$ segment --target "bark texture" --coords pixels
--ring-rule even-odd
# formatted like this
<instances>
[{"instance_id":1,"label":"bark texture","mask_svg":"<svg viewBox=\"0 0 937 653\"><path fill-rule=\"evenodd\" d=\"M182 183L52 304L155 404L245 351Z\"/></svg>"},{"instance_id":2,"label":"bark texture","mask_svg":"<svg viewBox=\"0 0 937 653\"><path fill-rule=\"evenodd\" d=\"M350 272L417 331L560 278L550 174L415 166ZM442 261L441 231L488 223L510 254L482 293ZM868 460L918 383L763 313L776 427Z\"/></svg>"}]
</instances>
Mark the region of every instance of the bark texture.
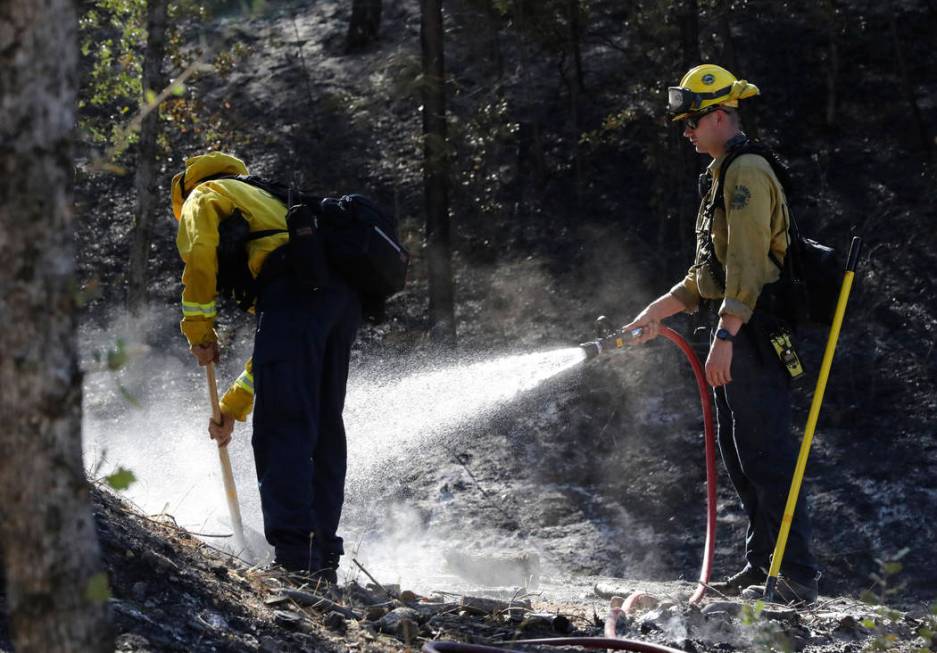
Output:
<instances>
[{"instance_id":1,"label":"bark texture","mask_svg":"<svg viewBox=\"0 0 937 653\"><path fill-rule=\"evenodd\" d=\"M16 651L47 653L114 650L106 628L106 603L89 595L104 578L81 458L81 380L76 351L75 279L71 192L71 146L75 116L77 57L77 15L71 0L1 0L0 5L0 321L5 326L0 331L0 409L4 422L0 435L0 548L3 552L10 624Z\"/></svg>"},{"instance_id":2,"label":"bark texture","mask_svg":"<svg viewBox=\"0 0 937 653\"><path fill-rule=\"evenodd\" d=\"M441 0L421 0L422 18L421 33L423 83L422 87L423 115L424 187L427 214L426 225L427 252L429 277L430 314L432 325L432 335L442 342L455 343L454 295L451 260L450 223L448 212L448 166L444 55L444 35Z\"/></svg>"},{"instance_id":3,"label":"bark texture","mask_svg":"<svg viewBox=\"0 0 937 653\"><path fill-rule=\"evenodd\" d=\"M128 306L137 311L146 301L148 259L156 210L158 185L156 172L159 125L159 107L151 107L142 121L135 177L136 202L135 207L135 222L132 236L128 291ZM158 94L166 84L161 70L165 51L168 0L149 0L147 6L147 42L144 57L143 72L144 104L148 95Z\"/></svg>"}]
</instances>

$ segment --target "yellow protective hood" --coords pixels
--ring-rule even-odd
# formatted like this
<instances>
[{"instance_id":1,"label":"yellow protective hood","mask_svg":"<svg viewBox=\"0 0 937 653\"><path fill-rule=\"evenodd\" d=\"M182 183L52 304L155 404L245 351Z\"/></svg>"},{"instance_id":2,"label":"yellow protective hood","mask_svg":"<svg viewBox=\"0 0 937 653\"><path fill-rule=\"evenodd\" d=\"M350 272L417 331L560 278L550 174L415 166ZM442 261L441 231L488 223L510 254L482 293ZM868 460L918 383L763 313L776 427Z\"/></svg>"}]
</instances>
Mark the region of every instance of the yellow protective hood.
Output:
<instances>
[{"instance_id":1,"label":"yellow protective hood","mask_svg":"<svg viewBox=\"0 0 937 653\"><path fill-rule=\"evenodd\" d=\"M211 152L188 158L185 163L185 171L177 174L173 177L171 187L173 212L176 219L180 219L184 201L188 194L201 180L218 175L245 175L249 174L246 166L243 161L231 155L220 152Z\"/></svg>"}]
</instances>

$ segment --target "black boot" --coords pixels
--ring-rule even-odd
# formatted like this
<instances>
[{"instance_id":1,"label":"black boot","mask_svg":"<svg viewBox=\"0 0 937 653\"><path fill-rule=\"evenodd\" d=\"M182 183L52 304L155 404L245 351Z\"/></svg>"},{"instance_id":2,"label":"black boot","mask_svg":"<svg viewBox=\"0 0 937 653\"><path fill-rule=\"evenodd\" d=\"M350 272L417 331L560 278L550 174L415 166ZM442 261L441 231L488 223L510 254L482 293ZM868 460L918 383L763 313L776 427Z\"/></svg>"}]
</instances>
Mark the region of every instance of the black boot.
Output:
<instances>
[{"instance_id":1,"label":"black boot","mask_svg":"<svg viewBox=\"0 0 937 653\"><path fill-rule=\"evenodd\" d=\"M322 562L322 567L317 573L317 577L332 584L337 584L337 572L341 555L340 553L328 552L322 554L321 558Z\"/></svg>"},{"instance_id":2,"label":"black boot","mask_svg":"<svg viewBox=\"0 0 937 653\"><path fill-rule=\"evenodd\" d=\"M818 597L818 577L796 581L780 574L775 585L773 600L778 603L793 605L807 605L815 603ZM756 584L744 589L741 594L742 598L749 600L758 600L764 598L764 583Z\"/></svg>"},{"instance_id":3,"label":"black boot","mask_svg":"<svg viewBox=\"0 0 937 653\"><path fill-rule=\"evenodd\" d=\"M742 570L726 579L725 581L710 583L711 588L727 596L738 596L746 588L753 585L762 584L767 580L767 573L761 569L747 564Z\"/></svg>"}]
</instances>

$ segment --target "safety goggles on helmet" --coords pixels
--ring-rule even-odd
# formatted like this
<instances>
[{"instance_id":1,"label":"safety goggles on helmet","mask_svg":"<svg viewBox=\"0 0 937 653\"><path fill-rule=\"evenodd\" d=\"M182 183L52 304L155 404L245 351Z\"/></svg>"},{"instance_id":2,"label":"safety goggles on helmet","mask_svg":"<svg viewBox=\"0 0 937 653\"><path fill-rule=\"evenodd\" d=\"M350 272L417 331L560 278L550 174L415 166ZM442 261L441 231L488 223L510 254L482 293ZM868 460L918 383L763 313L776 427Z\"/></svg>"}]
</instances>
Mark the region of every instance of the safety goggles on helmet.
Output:
<instances>
[{"instance_id":1,"label":"safety goggles on helmet","mask_svg":"<svg viewBox=\"0 0 937 653\"><path fill-rule=\"evenodd\" d=\"M671 115L676 115L697 112L704 101L726 97L730 92L732 88L731 85L709 93L695 92L689 89L681 87L668 87L668 110Z\"/></svg>"}]
</instances>

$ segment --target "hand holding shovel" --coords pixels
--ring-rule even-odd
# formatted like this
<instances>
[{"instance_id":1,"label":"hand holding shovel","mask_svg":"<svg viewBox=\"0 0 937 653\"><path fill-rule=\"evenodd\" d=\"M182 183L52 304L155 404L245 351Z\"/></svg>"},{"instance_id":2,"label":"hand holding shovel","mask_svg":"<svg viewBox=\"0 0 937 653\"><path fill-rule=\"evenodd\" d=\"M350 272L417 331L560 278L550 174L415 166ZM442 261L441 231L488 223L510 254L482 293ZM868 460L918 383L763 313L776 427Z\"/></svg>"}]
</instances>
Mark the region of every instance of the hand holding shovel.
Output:
<instances>
[{"instance_id":1,"label":"hand holding shovel","mask_svg":"<svg viewBox=\"0 0 937 653\"><path fill-rule=\"evenodd\" d=\"M211 435L218 443L218 450L227 501L236 548L241 552L248 550L244 534L240 512L237 491L229 456L227 445L231 438L234 420L229 416L223 416L220 409L214 366L214 362L209 362L206 366L209 394L212 406L212 419L215 429L210 428Z\"/></svg>"}]
</instances>

